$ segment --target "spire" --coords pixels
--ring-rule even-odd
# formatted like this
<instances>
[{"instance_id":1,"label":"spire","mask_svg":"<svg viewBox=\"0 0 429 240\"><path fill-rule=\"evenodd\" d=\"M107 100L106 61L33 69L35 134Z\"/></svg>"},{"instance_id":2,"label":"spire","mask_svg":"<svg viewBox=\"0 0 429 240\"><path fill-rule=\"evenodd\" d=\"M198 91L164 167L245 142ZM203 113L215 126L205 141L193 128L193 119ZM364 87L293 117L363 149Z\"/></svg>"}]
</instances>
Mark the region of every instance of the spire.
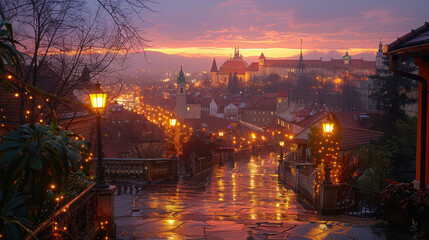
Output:
<instances>
[{"instance_id":1,"label":"spire","mask_svg":"<svg viewBox=\"0 0 429 240\"><path fill-rule=\"evenodd\" d=\"M381 37L380 39L378 52L382 52L382 49L383 45L382 47Z\"/></svg>"},{"instance_id":2,"label":"spire","mask_svg":"<svg viewBox=\"0 0 429 240\"><path fill-rule=\"evenodd\" d=\"M300 40L300 54L299 61L297 67L298 73L304 73L305 66L303 58L302 50L302 46L303 42L301 38Z\"/></svg>"},{"instance_id":3,"label":"spire","mask_svg":"<svg viewBox=\"0 0 429 240\"><path fill-rule=\"evenodd\" d=\"M264 52L262 52L259 58L260 59L266 59L263 53Z\"/></svg>"},{"instance_id":4,"label":"spire","mask_svg":"<svg viewBox=\"0 0 429 240\"><path fill-rule=\"evenodd\" d=\"M234 58L232 59L239 59L240 58L239 51L239 47L235 46L234 54Z\"/></svg>"},{"instance_id":5,"label":"spire","mask_svg":"<svg viewBox=\"0 0 429 240\"><path fill-rule=\"evenodd\" d=\"M181 65L179 75L177 79L177 83L186 83L184 74L182 68L182 67Z\"/></svg>"},{"instance_id":6,"label":"spire","mask_svg":"<svg viewBox=\"0 0 429 240\"><path fill-rule=\"evenodd\" d=\"M218 72L217 63L216 65L215 57L213 60L212 66L210 72Z\"/></svg>"}]
</instances>

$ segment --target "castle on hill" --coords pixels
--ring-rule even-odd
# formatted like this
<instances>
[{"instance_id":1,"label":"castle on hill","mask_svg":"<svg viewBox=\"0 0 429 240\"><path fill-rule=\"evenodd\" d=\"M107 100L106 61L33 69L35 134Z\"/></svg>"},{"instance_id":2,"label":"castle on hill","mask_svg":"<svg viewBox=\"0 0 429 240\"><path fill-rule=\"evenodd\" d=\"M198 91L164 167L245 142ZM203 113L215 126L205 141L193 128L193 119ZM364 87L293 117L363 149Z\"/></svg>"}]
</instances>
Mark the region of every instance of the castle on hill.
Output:
<instances>
[{"instance_id":1,"label":"castle on hill","mask_svg":"<svg viewBox=\"0 0 429 240\"><path fill-rule=\"evenodd\" d=\"M210 72L210 77L212 86L216 86L227 85L230 77L236 74L239 80L241 86L249 86L255 80L265 78L271 74L276 74L283 78L288 78L292 75L301 74L310 74L331 76L335 76L341 74L346 70L355 75L368 76L374 74L376 69L376 61L369 61L361 59L354 59L346 52L342 59L332 59L324 62L321 58L317 60L304 60L301 47L300 55L299 59L272 60L266 58L263 51L260 56L258 62L254 62L249 65L242 57L240 53L239 48L235 48L233 57L231 57L222 64L218 69L217 64L214 58Z\"/></svg>"}]
</instances>

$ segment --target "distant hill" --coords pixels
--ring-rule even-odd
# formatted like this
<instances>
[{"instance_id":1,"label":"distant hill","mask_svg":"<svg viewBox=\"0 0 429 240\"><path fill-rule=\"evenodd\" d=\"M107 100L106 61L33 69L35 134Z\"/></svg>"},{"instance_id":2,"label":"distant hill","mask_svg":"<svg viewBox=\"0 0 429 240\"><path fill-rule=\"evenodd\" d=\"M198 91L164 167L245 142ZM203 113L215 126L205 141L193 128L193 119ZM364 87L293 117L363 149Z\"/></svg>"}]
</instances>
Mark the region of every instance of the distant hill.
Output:
<instances>
[{"instance_id":1,"label":"distant hill","mask_svg":"<svg viewBox=\"0 0 429 240\"><path fill-rule=\"evenodd\" d=\"M128 54L128 58L125 64L126 70L122 72L123 75L134 76L138 76L145 74L156 75L167 72L177 72L182 64L185 72L190 72L200 70L204 70L208 71L210 70L213 59L212 57L188 57L177 55L171 55L153 51L147 51L144 53L136 53ZM332 57L338 59L342 57L341 53L335 51L327 52L309 51L304 53L304 59L314 59L314 60L322 58L323 61L329 61ZM364 58L362 59L374 61L375 59L375 53L362 53L364 54L352 55L352 58L357 59ZM248 64L253 62L257 62L259 56L244 57L244 59ZM220 67L227 58L216 57L217 66ZM298 59L299 55L294 56L282 59ZM275 59L268 56L265 56L269 59Z\"/></svg>"},{"instance_id":2,"label":"distant hill","mask_svg":"<svg viewBox=\"0 0 429 240\"><path fill-rule=\"evenodd\" d=\"M135 76L145 72L154 75L167 72L173 71L177 72L181 65L183 65L184 70L188 72L191 71L201 70L203 69L209 71L212 63L213 58L207 57L188 57L177 55L170 55L159 52L151 51L147 51L144 53L137 53L129 54L125 66L128 68L122 73L125 74L134 75Z\"/></svg>"}]
</instances>

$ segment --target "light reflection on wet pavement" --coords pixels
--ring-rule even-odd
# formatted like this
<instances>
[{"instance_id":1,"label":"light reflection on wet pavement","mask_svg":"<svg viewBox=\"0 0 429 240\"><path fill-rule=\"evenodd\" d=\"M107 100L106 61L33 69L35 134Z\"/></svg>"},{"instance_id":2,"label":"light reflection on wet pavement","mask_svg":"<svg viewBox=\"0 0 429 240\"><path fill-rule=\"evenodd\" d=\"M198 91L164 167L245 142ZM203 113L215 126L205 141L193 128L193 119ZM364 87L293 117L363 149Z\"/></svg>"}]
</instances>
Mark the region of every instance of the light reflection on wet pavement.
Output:
<instances>
[{"instance_id":1,"label":"light reflection on wet pavement","mask_svg":"<svg viewBox=\"0 0 429 240\"><path fill-rule=\"evenodd\" d=\"M148 184L138 183L117 185L123 188L122 194L115 196L115 218L118 239L246 239L250 234L255 239L350 239L349 233L354 229L342 223L322 221L311 211L307 211L298 203L295 193L278 181L277 172L278 162L275 153L261 157L252 155L251 159L238 160L234 162L228 162L211 170L197 176L182 179L177 182L165 182ZM358 239L380 239L381 235L364 227L358 231Z\"/></svg>"}]
</instances>

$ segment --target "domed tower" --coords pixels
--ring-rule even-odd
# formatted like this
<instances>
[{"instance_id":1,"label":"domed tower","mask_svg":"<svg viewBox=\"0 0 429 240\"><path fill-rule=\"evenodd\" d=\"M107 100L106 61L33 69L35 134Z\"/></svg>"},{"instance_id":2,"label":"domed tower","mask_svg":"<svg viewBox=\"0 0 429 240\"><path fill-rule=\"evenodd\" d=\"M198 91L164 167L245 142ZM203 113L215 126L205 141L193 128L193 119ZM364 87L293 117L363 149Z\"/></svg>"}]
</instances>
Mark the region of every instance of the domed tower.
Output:
<instances>
[{"instance_id":1,"label":"domed tower","mask_svg":"<svg viewBox=\"0 0 429 240\"><path fill-rule=\"evenodd\" d=\"M186 84L185 77L183 72L182 67L181 67L178 78L177 79L177 87L176 100L175 115L178 120L183 121L186 117Z\"/></svg>"},{"instance_id":2,"label":"domed tower","mask_svg":"<svg viewBox=\"0 0 429 240\"><path fill-rule=\"evenodd\" d=\"M346 51L346 53L343 57L344 65L347 70L349 69L351 57L348 53L348 51Z\"/></svg>"}]
</instances>

